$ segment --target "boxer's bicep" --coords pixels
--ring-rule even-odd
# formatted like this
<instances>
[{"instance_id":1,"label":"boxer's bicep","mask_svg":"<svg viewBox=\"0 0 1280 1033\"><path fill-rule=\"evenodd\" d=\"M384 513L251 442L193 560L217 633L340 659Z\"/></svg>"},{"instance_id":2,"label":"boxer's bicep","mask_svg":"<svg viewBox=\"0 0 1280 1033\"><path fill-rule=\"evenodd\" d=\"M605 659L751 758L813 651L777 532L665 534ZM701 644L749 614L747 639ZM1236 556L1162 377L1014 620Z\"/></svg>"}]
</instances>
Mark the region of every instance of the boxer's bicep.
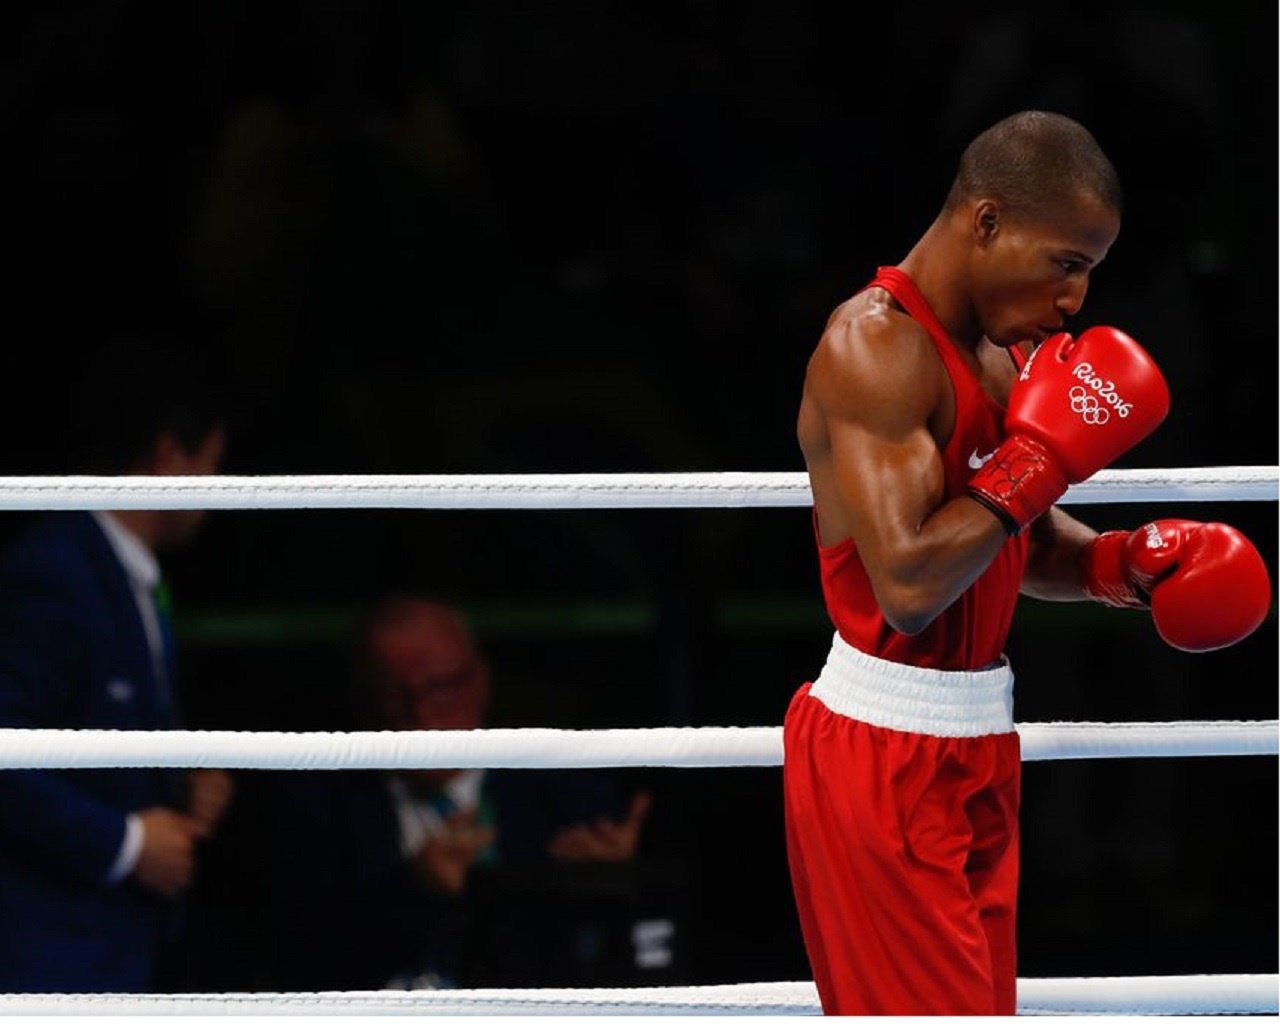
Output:
<instances>
[{"instance_id":1,"label":"boxer's bicep","mask_svg":"<svg viewBox=\"0 0 1280 1033\"><path fill-rule=\"evenodd\" d=\"M921 427L902 434L885 434L882 428L870 427L860 422L837 420L830 424L835 479L841 504L865 566L873 577L878 570L890 571L909 563L913 544L929 514L939 506L944 485L942 464L936 445L926 428Z\"/></svg>"},{"instance_id":2,"label":"boxer's bicep","mask_svg":"<svg viewBox=\"0 0 1280 1033\"><path fill-rule=\"evenodd\" d=\"M829 483L816 499L820 529L830 545L828 533L853 538L878 597L892 591L897 582L916 577L921 526L941 503L946 485L942 456L928 425L938 403L938 360L929 339L882 323L831 341L817 372L817 399L822 411L829 448Z\"/></svg>"}]
</instances>

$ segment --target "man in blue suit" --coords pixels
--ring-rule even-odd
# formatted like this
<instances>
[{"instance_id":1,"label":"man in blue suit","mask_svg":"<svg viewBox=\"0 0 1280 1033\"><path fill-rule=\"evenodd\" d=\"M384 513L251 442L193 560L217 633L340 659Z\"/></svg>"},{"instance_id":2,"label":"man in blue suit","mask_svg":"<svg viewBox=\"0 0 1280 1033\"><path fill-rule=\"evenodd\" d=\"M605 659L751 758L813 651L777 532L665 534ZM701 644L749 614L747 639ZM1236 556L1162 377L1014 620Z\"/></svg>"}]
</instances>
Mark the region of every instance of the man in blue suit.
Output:
<instances>
[{"instance_id":1,"label":"man in blue suit","mask_svg":"<svg viewBox=\"0 0 1280 1033\"><path fill-rule=\"evenodd\" d=\"M230 799L231 783L225 771L109 770L0 771L0 992L145 992L156 988L157 965L177 932L181 896L193 878L196 843L212 833ZM40 728L167 729L180 726L172 634L157 554L186 544L199 528L203 513L174 511L58 514L38 518L10 542L0 559L0 726ZM185 404L184 385L139 374L141 368L158 369L150 356L141 363L111 363L117 381L99 380L92 387L116 408L84 435L98 451L91 472L145 475L209 475L218 471L225 443L221 416Z\"/></svg>"}]
</instances>

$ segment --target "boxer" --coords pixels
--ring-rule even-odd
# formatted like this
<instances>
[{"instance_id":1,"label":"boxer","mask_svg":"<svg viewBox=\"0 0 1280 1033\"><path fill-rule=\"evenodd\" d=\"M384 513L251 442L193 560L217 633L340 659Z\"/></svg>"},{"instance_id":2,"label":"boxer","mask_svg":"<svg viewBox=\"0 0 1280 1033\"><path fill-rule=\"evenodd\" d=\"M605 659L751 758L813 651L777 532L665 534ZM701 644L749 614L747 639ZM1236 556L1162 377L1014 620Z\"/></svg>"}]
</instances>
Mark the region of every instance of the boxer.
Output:
<instances>
[{"instance_id":1,"label":"boxer","mask_svg":"<svg viewBox=\"0 0 1280 1033\"><path fill-rule=\"evenodd\" d=\"M1169 390L1155 360L1127 331L1104 325L1069 334L1065 324L1081 311L1092 275L1118 236L1123 199L1116 170L1088 129L1062 114L1025 110L994 124L966 146L941 211L900 263L886 266L833 312L808 363L796 429L814 499L812 518L824 601L836 633L822 672L795 692L784 719L784 825L793 892L805 946L826 1015L1015 1014L1020 752L1012 715L1012 669L1004 649L1018 596L1149 608L1159 633L1176 648L1194 651L1228 647L1258 627L1270 607L1270 577L1256 549L1232 527L1170 519L1101 535L1055 505L1068 488L1106 467L1157 429L1170 408Z\"/></svg>"}]
</instances>

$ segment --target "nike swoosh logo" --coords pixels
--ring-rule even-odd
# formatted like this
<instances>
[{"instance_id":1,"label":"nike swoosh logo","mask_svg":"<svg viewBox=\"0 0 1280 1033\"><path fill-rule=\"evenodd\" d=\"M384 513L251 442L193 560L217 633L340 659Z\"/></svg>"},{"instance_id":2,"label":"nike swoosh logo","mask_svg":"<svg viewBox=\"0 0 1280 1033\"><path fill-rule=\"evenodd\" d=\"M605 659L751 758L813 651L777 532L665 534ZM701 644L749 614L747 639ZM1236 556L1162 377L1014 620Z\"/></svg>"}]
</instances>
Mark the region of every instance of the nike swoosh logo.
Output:
<instances>
[{"instance_id":1,"label":"nike swoosh logo","mask_svg":"<svg viewBox=\"0 0 1280 1033\"><path fill-rule=\"evenodd\" d=\"M975 447L968 460L968 465L970 469L977 470L981 468L994 454L994 450L983 456L979 456Z\"/></svg>"}]
</instances>

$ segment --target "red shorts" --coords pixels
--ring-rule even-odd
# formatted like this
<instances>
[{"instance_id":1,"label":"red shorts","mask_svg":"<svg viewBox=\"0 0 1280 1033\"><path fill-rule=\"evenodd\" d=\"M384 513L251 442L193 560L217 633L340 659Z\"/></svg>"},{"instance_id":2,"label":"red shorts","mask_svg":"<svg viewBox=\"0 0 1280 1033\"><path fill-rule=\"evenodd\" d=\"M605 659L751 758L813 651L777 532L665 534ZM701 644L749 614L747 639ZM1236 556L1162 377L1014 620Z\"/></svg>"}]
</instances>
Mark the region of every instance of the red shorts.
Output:
<instances>
[{"instance_id":1,"label":"red shorts","mask_svg":"<svg viewBox=\"0 0 1280 1033\"><path fill-rule=\"evenodd\" d=\"M825 1014L843 1015L1013 1015L1016 1003L1016 918L1020 752L1017 732L944 736L887 728L834 711L805 684L794 696L784 722L784 790L786 838L794 894L804 941Z\"/></svg>"}]
</instances>

